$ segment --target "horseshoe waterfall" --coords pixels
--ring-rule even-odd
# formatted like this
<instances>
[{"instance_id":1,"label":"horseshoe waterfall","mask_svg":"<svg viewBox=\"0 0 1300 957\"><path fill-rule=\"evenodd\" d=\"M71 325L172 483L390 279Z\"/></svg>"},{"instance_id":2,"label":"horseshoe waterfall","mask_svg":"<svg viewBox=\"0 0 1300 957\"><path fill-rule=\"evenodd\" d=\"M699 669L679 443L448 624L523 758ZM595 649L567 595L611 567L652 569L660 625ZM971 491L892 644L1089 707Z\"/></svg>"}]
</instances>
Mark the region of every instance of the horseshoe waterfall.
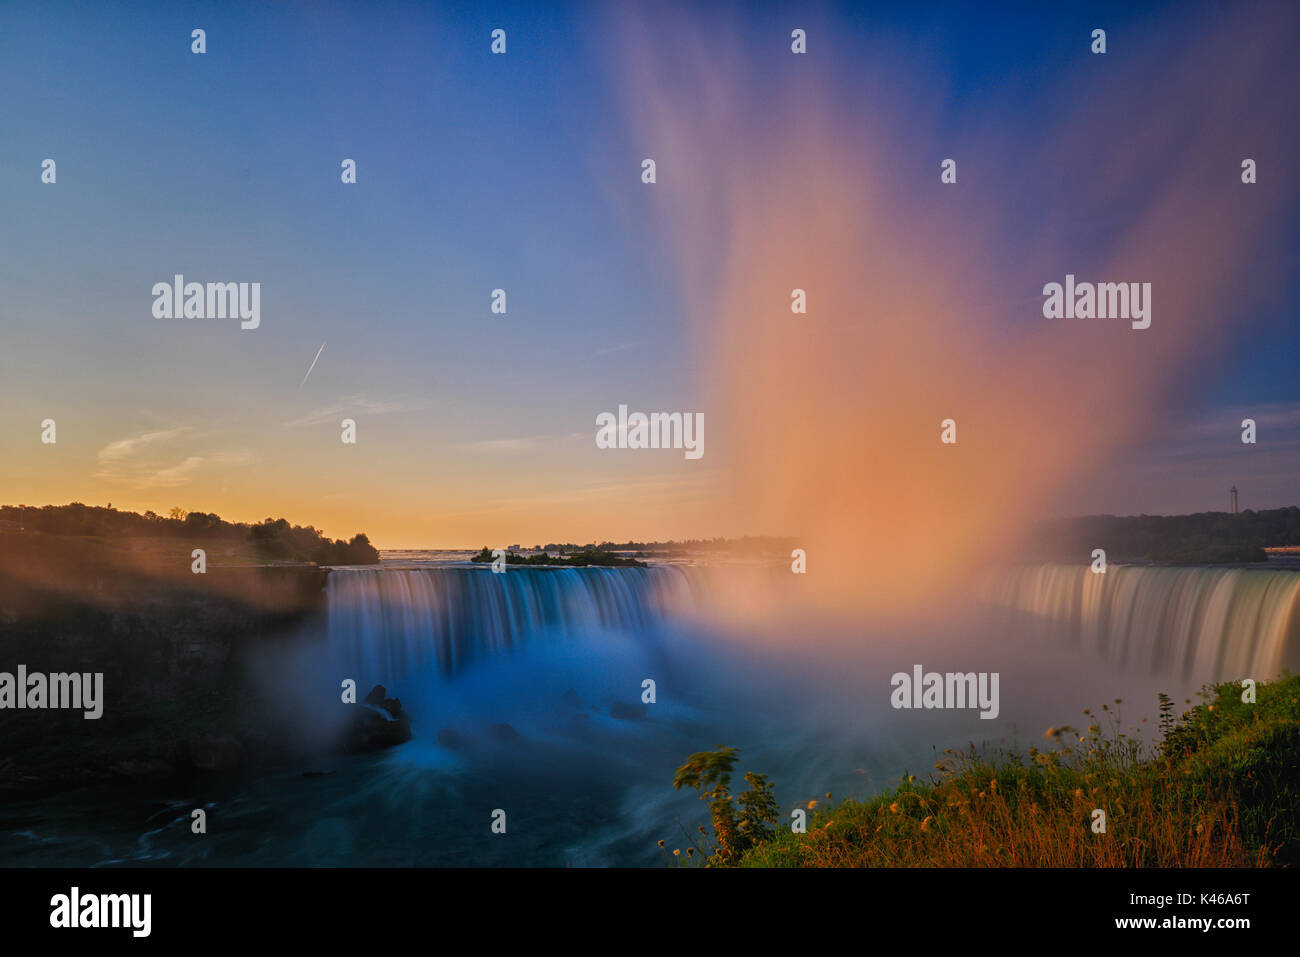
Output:
<instances>
[{"instance_id":1,"label":"horseshoe waterfall","mask_svg":"<svg viewBox=\"0 0 1300 957\"><path fill-rule=\"evenodd\" d=\"M1022 612L1034 634L1048 640L1061 641L1090 650L1118 666L1208 680L1225 680L1238 677L1270 678L1300 663L1300 571L1290 569L1113 565L1099 575L1085 565L1046 564L1021 567L992 575L981 596L994 604Z\"/></svg>"}]
</instances>

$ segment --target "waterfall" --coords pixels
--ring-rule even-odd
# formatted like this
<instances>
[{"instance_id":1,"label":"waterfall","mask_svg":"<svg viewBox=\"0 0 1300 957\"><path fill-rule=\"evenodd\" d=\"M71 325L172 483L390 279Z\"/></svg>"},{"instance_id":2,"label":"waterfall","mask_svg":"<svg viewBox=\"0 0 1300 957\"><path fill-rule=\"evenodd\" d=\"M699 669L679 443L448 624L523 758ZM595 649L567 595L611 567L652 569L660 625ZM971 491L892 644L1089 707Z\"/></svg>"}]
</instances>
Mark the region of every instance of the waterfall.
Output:
<instances>
[{"instance_id":1,"label":"waterfall","mask_svg":"<svg viewBox=\"0 0 1300 957\"><path fill-rule=\"evenodd\" d=\"M694 609L698 587L695 569L669 565L644 568L510 568L498 575L486 568L440 567L395 570L346 568L333 570L327 581L327 644L332 660L355 668L371 680L393 681L405 675L432 669L449 676L480 658L505 654L536 640L560 640L604 629L638 633L657 626L673 614Z\"/></svg>"},{"instance_id":2,"label":"waterfall","mask_svg":"<svg viewBox=\"0 0 1300 957\"><path fill-rule=\"evenodd\" d=\"M1300 658L1300 572L1286 569L1110 565L1104 573L1093 573L1089 566L1046 564L995 572L981 591L981 597L994 604L1027 613L1036 635L1087 649L1124 668L1182 675L1200 680L1271 679L1285 668L1295 669Z\"/></svg>"}]
</instances>

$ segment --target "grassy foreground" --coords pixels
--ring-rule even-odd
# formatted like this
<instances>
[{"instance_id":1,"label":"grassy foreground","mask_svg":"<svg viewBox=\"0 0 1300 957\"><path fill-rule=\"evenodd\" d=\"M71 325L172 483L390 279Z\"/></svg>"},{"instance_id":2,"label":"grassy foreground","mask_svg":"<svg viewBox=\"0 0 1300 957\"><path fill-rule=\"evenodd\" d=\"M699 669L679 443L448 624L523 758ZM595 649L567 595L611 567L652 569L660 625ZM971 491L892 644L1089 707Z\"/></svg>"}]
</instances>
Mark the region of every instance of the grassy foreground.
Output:
<instances>
[{"instance_id":1,"label":"grassy foreground","mask_svg":"<svg viewBox=\"0 0 1300 957\"><path fill-rule=\"evenodd\" d=\"M1064 726L1048 730L1049 748L984 755L976 749L947 753L927 783L905 774L901 787L864 802L846 800L832 807L809 802L806 834L792 833L788 818L746 849L736 862L744 867L909 867L913 866L1108 867L1197 867L1294 865L1300 862L1300 677L1290 676L1258 687L1255 703L1243 703L1243 688L1235 682L1204 690L1205 701L1174 719L1172 701L1161 695L1161 741L1154 748L1123 732L1115 711L1109 705L1082 730ZM1097 831L1097 809L1105 812L1105 831Z\"/></svg>"}]
</instances>

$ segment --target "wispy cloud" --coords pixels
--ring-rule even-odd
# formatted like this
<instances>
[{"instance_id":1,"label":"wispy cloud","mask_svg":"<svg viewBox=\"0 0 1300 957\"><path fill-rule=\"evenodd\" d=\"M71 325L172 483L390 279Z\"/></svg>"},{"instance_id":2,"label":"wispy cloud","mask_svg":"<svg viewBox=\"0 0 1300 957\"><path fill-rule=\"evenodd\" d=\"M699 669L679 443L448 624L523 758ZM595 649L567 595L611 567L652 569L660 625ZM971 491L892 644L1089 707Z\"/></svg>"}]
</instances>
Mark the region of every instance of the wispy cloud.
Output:
<instances>
[{"instance_id":1,"label":"wispy cloud","mask_svg":"<svg viewBox=\"0 0 1300 957\"><path fill-rule=\"evenodd\" d=\"M428 408L432 404L427 400L408 401L404 400L382 400L359 394L346 397L333 404L318 408L306 414L283 423L283 428L292 428L322 424L326 422L336 421L341 417L371 416L423 410Z\"/></svg>"},{"instance_id":2,"label":"wispy cloud","mask_svg":"<svg viewBox=\"0 0 1300 957\"><path fill-rule=\"evenodd\" d=\"M121 462L130 458L151 445L168 441L182 434L191 431L191 427L186 426L177 428L144 433L140 435L112 442L103 447L96 455L101 469L109 468L115 463Z\"/></svg>"},{"instance_id":3,"label":"wispy cloud","mask_svg":"<svg viewBox=\"0 0 1300 957\"><path fill-rule=\"evenodd\" d=\"M493 452L509 452L528 451L572 441L582 438L587 437L587 433L570 433L566 435L539 435L527 437L485 440L469 443L469 448L480 451Z\"/></svg>"},{"instance_id":4,"label":"wispy cloud","mask_svg":"<svg viewBox=\"0 0 1300 957\"><path fill-rule=\"evenodd\" d=\"M254 453L244 450L225 450L203 454L191 454L176 462L177 452L168 448L169 444L193 431L192 426L181 427L144 433L111 442L99 450L94 477L101 480L126 484L138 489L169 488L187 484L201 466L238 466L250 464L256 460Z\"/></svg>"},{"instance_id":5,"label":"wispy cloud","mask_svg":"<svg viewBox=\"0 0 1300 957\"><path fill-rule=\"evenodd\" d=\"M601 348L595 351L595 355L601 356L627 350L635 347L641 344L640 340L622 343L617 345Z\"/></svg>"},{"instance_id":6,"label":"wispy cloud","mask_svg":"<svg viewBox=\"0 0 1300 957\"><path fill-rule=\"evenodd\" d=\"M1138 447L1092 475L1082 499L1069 513L1162 514L1226 509L1229 486L1239 486L1241 508L1269 508L1297 504L1297 478L1300 474L1300 403L1277 403L1223 408L1207 412L1170 431L1168 435ZM1256 420L1256 444L1243 444L1241 422L1247 418Z\"/></svg>"},{"instance_id":7,"label":"wispy cloud","mask_svg":"<svg viewBox=\"0 0 1300 957\"><path fill-rule=\"evenodd\" d=\"M190 456L178 465L160 469L141 477L134 483L137 488L145 489L154 488L169 488L185 484L191 479L192 475L205 460L200 456Z\"/></svg>"},{"instance_id":8,"label":"wispy cloud","mask_svg":"<svg viewBox=\"0 0 1300 957\"><path fill-rule=\"evenodd\" d=\"M1239 441L1242 421L1248 418L1254 420L1259 431L1274 436L1300 430L1300 402L1276 402L1250 405L1224 406L1194 414L1175 426L1165 440L1165 446L1188 446L1203 443L1217 444L1227 441Z\"/></svg>"}]
</instances>

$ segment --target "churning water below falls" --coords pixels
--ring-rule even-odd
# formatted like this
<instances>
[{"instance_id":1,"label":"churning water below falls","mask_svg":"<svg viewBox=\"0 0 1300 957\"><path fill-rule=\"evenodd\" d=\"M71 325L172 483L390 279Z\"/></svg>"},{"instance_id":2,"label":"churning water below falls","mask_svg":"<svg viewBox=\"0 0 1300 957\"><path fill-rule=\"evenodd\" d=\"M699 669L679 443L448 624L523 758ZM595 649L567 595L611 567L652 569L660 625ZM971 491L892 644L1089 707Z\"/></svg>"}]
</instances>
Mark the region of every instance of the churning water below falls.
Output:
<instances>
[{"instance_id":1,"label":"churning water below falls","mask_svg":"<svg viewBox=\"0 0 1300 957\"><path fill-rule=\"evenodd\" d=\"M5 837L14 864L303 865L339 866L656 865L688 845L706 811L694 793L672 790L673 771L691 753L728 743L741 749L736 782L749 769L772 777L785 814L810 798L867 796L909 772L926 773L944 748L974 742L1036 744L1047 726L1077 719L1081 710L1122 698L1125 724L1155 713L1157 690L1188 698L1205 681L1273 677L1300 652L1300 571L1261 569L1119 567L1095 577L1085 567L1041 566L998 573L965 606L912 634L868 634L810 623L757 636L710 622L716 576L742 573L735 567L513 568L495 575L486 567L411 565L334 570L327 583L327 609L296 643L289 662L261 663L282 690L287 671L307 713L335 714L341 680L353 678L362 696L376 683L401 700L415 731L414 740L378 754L318 760L268 775L217 775L183 787L142 784L64 796L29 808L30 822ZM984 721L976 710L897 710L890 706L891 675L919 666L941 672L999 672L998 718ZM190 810L208 808L208 834L190 834ZM782 588L789 570L773 573L763 587ZM497 810L505 811L505 834L491 830ZM647 680L654 682L655 703L642 703Z\"/></svg>"}]
</instances>

